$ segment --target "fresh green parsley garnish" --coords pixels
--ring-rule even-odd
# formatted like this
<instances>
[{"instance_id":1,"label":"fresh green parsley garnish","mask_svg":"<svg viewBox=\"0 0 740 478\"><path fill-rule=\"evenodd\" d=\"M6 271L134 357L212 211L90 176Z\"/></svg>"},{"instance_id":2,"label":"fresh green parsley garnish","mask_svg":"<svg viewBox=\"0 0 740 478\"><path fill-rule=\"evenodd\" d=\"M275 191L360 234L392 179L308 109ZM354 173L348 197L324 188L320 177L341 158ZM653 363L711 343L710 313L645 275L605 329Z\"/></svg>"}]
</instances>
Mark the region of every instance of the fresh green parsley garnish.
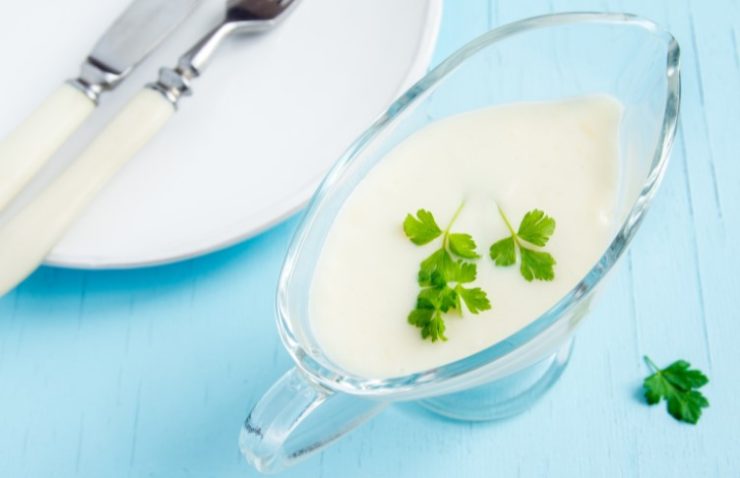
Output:
<instances>
[{"instance_id":1,"label":"fresh green parsley garnish","mask_svg":"<svg viewBox=\"0 0 740 478\"><path fill-rule=\"evenodd\" d=\"M508 218L500 206L499 211L511 235L507 238L495 242L490 248L490 256L497 266L509 266L516 263L516 252L518 248L521 262L520 271L523 277L528 281L535 279L547 281L553 280L555 260L550 254L534 247L544 247L547 243L555 230L556 224L554 219L546 215L543 211L536 209L527 212L519 225L519 229L515 232Z\"/></svg>"},{"instance_id":2,"label":"fresh green parsley garnish","mask_svg":"<svg viewBox=\"0 0 740 478\"><path fill-rule=\"evenodd\" d=\"M697 390L708 383L708 378L700 370L690 369L690 364L683 360L676 361L666 368L661 370L649 357L645 356L644 360L653 373L643 381L644 394L648 404L653 405L658 404L662 398L667 401L667 410L669 414L679 421L696 424L702 413L702 409L709 406L708 400Z\"/></svg>"},{"instance_id":3,"label":"fresh green parsley garnish","mask_svg":"<svg viewBox=\"0 0 740 478\"><path fill-rule=\"evenodd\" d=\"M473 288L464 286L475 281L477 273L477 265L471 261L480 257L476 251L476 244L471 235L462 233L452 233L451 229L463 207L464 203L458 209L447 227L443 231L438 225L431 212L423 209L418 210L415 216L408 214L403 223L403 228L406 235L413 243L420 246L428 244L441 236L442 240L440 247L421 263L417 279L421 289L417 297L416 306L408 316L408 322L421 329L421 336L434 342L438 340L446 341L444 314L451 312L462 313L462 302L473 315L492 307L485 292L479 288Z\"/></svg>"}]
</instances>

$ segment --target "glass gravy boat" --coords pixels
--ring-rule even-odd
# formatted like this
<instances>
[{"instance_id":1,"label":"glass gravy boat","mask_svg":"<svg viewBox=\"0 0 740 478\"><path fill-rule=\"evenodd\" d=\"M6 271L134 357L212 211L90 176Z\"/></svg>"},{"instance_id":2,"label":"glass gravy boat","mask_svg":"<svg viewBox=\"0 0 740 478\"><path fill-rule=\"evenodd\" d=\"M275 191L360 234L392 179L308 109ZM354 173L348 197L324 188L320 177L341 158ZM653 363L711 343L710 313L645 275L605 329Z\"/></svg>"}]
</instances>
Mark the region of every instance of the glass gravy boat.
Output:
<instances>
[{"instance_id":1,"label":"glass gravy boat","mask_svg":"<svg viewBox=\"0 0 740 478\"><path fill-rule=\"evenodd\" d=\"M248 461L260 471L272 473L318 450L382 410L391 402L413 400L441 415L464 420L489 420L516 414L532 404L557 380L569 357L575 328L586 314L598 285L624 252L638 228L665 172L676 127L680 95L679 48L674 38L652 22L629 14L566 13L536 17L505 25L480 36L450 56L405 93L349 149L330 171L311 203L287 255L280 280L277 301L279 335L296 364L256 404L245 421L239 444ZM519 101L542 101L598 93L611 94L625 105L620 134L620 187L616 223L621 225L605 253L578 285L543 315L510 337L466 358L429 370L391 379L374 379L353 375L327 358L312 334L308 312L309 288L320 251L337 213L354 188L384 155L419 129L436 120L493 105Z\"/></svg>"}]
</instances>

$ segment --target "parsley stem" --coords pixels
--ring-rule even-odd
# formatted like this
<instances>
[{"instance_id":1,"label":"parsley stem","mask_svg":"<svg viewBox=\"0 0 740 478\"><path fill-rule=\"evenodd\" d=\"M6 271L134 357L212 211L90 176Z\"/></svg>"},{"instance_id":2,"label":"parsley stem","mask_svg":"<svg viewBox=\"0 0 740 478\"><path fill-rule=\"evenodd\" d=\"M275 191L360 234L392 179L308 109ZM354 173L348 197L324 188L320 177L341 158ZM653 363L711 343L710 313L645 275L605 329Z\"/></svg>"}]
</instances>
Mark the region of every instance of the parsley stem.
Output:
<instances>
[{"instance_id":1,"label":"parsley stem","mask_svg":"<svg viewBox=\"0 0 740 478\"><path fill-rule=\"evenodd\" d=\"M460 205L454 214L446 229L444 231L443 242L443 246L446 251L448 248L450 230L454 224L465 205L465 201L462 201Z\"/></svg>"},{"instance_id":2,"label":"parsley stem","mask_svg":"<svg viewBox=\"0 0 740 478\"><path fill-rule=\"evenodd\" d=\"M646 354L643 358L648 367L652 369L653 372L658 372L661 370L660 369Z\"/></svg>"},{"instance_id":3,"label":"parsley stem","mask_svg":"<svg viewBox=\"0 0 740 478\"><path fill-rule=\"evenodd\" d=\"M450 222L445 231L445 235L449 233L454 223L458 218L458 217L465 205L465 201L462 201L460 205L454 214Z\"/></svg>"},{"instance_id":4,"label":"parsley stem","mask_svg":"<svg viewBox=\"0 0 740 478\"><path fill-rule=\"evenodd\" d=\"M508 218L501 207L497 203L497 207L500 214L504 221L506 226L517 245L521 246L518 236L510 222Z\"/></svg>"}]
</instances>

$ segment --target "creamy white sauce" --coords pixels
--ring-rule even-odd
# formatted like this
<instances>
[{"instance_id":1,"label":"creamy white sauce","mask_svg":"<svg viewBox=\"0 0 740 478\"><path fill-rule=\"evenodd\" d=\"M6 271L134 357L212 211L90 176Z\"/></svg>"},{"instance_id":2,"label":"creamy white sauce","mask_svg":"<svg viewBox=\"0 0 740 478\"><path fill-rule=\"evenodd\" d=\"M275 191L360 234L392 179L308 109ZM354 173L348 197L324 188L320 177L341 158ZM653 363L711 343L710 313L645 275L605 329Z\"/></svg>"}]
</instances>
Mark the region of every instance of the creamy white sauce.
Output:
<instances>
[{"instance_id":1,"label":"creamy white sauce","mask_svg":"<svg viewBox=\"0 0 740 478\"><path fill-rule=\"evenodd\" d=\"M617 101L604 95L553 102L511 104L477 111L439 121L408 138L375 166L349 197L334 222L321 253L311 285L310 315L313 332L328 357L347 370L366 377L383 378L429 369L465 357L502 340L536 319L578 283L604 252L614 233L614 218L619 178L618 133L622 107ZM464 200L465 205L452 231L471 233L478 245L478 278L474 284L487 292L493 308L474 316L465 310L462 317L446 316L447 342L422 340L419 329L406 323L419 289L416 278L420 262L439 247L437 242L424 246L413 245L405 236L401 225L405 216L422 208L432 211L443 229ZM539 207L557 220L557 229L545 249L557 259L553 282L524 281L517 266L496 267L487 252L492 243L509 235L496 207L498 203L516 227L526 211Z\"/></svg>"}]
</instances>

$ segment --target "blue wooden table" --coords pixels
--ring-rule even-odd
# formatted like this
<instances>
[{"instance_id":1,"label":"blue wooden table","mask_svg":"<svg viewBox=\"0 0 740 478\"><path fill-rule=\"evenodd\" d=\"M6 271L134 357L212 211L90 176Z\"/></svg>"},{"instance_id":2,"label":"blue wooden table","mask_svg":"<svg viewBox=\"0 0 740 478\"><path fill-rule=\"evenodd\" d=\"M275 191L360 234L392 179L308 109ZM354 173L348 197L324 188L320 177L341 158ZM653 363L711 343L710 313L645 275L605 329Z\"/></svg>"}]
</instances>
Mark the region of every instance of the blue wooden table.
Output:
<instances>
[{"instance_id":1,"label":"blue wooden table","mask_svg":"<svg viewBox=\"0 0 740 478\"><path fill-rule=\"evenodd\" d=\"M574 355L562 379L546 397L526 413L499 423L463 424L439 419L410 407L394 407L335 446L286 472L289 477L608 476L740 476L740 252L740 2L729 0L557 0L545 1L447 0L435 62L491 27L530 15L569 10L631 11L652 18L672 30L682 46L683 89L682 122L665 182L639 235L579 334ZM246 411L276 378L291 366L273 325L274 291L283 256L296 223L295 218L242 245L197 260L160 268L120 272L88 272L43 268L0 302L0 477L256 476L239 455L236 438ZM678 424L662 408L645 406L638 390L646 371L640 357L646 353L662 364L683 357L707 372L712 382L704 389L712 404L697 427Z\"/></svg>"}]
</instances>

